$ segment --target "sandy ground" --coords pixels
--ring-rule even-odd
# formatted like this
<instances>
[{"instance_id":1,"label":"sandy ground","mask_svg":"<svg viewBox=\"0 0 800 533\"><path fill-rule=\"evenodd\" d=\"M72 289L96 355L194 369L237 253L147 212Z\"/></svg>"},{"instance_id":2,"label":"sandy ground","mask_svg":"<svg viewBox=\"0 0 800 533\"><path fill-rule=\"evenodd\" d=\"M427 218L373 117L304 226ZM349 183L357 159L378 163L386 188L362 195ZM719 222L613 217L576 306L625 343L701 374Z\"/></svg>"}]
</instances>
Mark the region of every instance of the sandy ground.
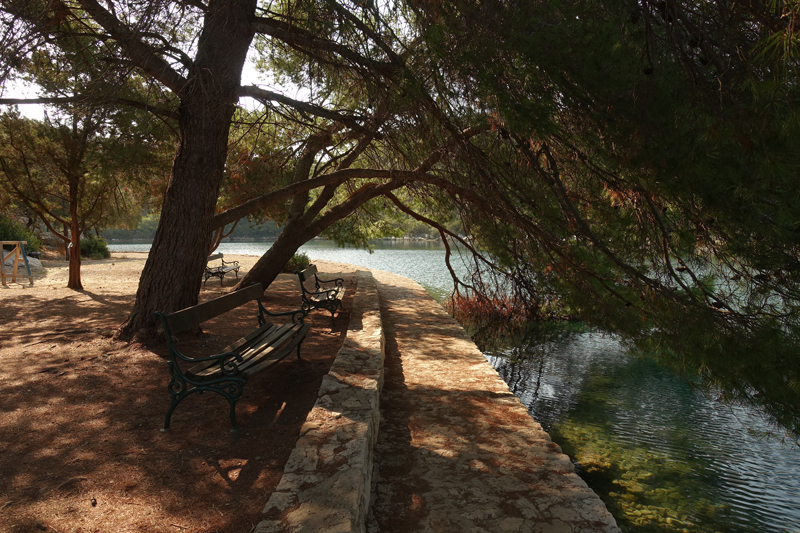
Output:
<instances>
[{"instance_id":1,"label":"sandy ground","mask_svg":"<svg viewBox=\"0 0 800 533\"><path fill-rule=\"evenodd\" d=\"M279 479L302 423L315 400L319 384L342 343L350 316L345 310L332 325L327 312L310 313L306 321L313 326L302 348L303 360L290 357L250 380L236 409L241 432L231 433L226 401L215 395L190 396L175 411L169 433L160 431L169 401L165 342L152 346L128 345L110 338L131 308L146 253L115 253L110 260L83 262L82 270L83 291L66 289L68 269L66 261L42 259L46 271L35 272L33 287L23 277L0 290L0 450L0 532L181 532L250 532L258 521L260 511ZM205 324L203 337L182 339L183 350L209 354L255 328L255 303ZM271 311L299 308L299 291L295 275L281 275L268 290L264 302ZM235 283L227 276L223 288L215 278L200 292L201 301L226 293ZM346 272L347 287L346 310L354 292L354 276L342 265L319 262L320 271ZM226 260L238 260L244 273L258 258L226 255Z\"/></svg>"}]
</instances>

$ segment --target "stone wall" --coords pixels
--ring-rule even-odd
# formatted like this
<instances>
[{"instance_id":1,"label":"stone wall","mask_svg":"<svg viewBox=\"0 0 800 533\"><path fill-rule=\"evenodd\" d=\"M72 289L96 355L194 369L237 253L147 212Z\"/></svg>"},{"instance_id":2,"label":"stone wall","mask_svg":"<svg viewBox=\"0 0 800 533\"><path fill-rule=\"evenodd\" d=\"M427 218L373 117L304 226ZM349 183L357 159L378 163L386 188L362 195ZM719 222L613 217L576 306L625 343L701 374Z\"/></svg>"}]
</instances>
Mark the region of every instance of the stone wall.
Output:
<instances>
[{"instance_id":1,"label":"stone wall","mask_svg":"<svg viewBox=\"0 0 800 533\"><path fill-rule=\"evenodd\" d=\"M324 377L317 401L300 432L300 437L286 465L282 479L263 510L263 519L255 529L255 533L303 532L326 533L363 532L369 503L374 444L377 438L379 421L379 399L383 381L384 338L376 284L371 272L358 271L356 293L354 297L347 337L328 374Z\"/></svg>"}]
</instances>

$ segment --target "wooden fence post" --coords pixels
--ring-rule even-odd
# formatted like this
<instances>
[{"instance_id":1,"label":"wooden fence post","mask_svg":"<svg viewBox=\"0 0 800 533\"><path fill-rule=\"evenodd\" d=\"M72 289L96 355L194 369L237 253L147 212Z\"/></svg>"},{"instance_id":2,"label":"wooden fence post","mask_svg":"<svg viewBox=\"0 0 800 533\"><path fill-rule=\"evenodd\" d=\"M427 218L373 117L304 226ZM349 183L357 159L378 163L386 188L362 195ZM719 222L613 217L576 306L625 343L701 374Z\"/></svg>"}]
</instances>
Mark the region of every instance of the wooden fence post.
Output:
<instances>
[{"instance_id":1,"label":"wooden fence post","mask_svg":"<svg viewBox=\"0 0 800 533\"><path fill-rule=\"evenodd\" d=\"M2 278L2 285L7 286L6 278L10 275L6 273L6 268L5 261L13 255L14 259L11 274L10 272L11 281L16 282L20 256L22 257L31 286L33 283L33 279L24 246L28 241L0 241L0 278ZM14 245L14 248L7 253L5 249L1 245Z\"/></svg>"}]
</instances>

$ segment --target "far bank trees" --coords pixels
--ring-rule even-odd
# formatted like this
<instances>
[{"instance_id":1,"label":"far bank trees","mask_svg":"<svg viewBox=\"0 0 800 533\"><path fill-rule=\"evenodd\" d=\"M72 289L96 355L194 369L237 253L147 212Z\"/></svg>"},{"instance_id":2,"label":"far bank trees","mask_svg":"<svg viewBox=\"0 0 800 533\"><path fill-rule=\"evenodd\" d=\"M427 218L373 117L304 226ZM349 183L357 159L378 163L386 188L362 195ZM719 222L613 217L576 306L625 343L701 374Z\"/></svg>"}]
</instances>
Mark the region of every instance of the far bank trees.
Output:
<instances>
[{"instance_id":1,"label":"far bank trees","mask_svg":"<svg viewBox=\"0 0 800 533\"><path fill-rule=\"evenodd\" d=\"M178 142L158 228L142 277L134 309L119 333L122 338L150 338L155 330L154 311L172 311L195 304L213 230L230 221L216 210L231 140L229 135L236 103L242 97L254 97L276 113L296 113L303 133L292 138L298 153L322 153L314 140L326 131L348 139L349 147L336 140L342 152L324 155L333 159L330 169L355 167L349 175L308 177L301 167L290 174L299 178L264 201L284 200L312 189L366 178L395 179L386 174L388 159L375 161L379 166L365 169L356 157L370 139L383 137L395 127L407 132L417 125L421 134L432 125L440 142L426 145L430 150L452 138L460 148L462 131L473 124L468 119L463 127L452 123L430 95L423 76L430 65L422 64L419 73L410 67L405 49L413 35L404 35L391 25L410 12L402 5L387 11L386 6L327 3L267 4L260 6L253 0L212 0L206 3L160 1L143 4L125 1L102 3L92 0L13 2L3 5L5 63L24 73L28 54L47 43L61 44L78 38L83 48L95 50L109 74L137 73L147 81L149 89L128 103L177 119ZM296 99L261 87L241 86L240 80L247 53L260 49L274 68L283 65L294 83L309 89L308 98ZM405 112L396 115L380 106L402 104ZM101 93L78 95L99 103L105 100ZM413 107L434 118L418 117L404 109ZM300 156L301 165L318 166L319 162ZM416 168L401 161L400 170L407 172ZM341 157L353 161L344 167L335 163ZM388 117L398 117L398 122L381 122ZM331 195L335 190L331 186L320 194ZM323 215L328 223L337 215ZM311 210L322 210L322 201ZM243 208L236 216L248 214Z\"/></svg>"}]
</instances>

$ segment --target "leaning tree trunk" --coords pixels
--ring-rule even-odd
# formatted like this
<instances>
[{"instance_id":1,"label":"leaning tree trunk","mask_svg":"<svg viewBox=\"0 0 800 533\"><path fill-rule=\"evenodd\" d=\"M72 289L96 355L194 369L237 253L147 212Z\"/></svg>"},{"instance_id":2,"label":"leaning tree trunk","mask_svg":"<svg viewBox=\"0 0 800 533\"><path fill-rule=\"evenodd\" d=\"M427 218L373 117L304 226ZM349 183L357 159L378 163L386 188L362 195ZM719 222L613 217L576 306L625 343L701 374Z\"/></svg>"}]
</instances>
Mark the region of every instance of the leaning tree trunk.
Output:
<instances>
[{"instance_id":1,"label":"leaning tree trunk","mask_svg":"<svg viewBox=\"0 0 800 533\"><path fill-rule=\"evenodd\" d=\"M145 341L156 335L154 311L172 312L196 304L211 237L210 224L222 174L222 166L227 145L227 126L211 128L213 121L204 121L201 113L195 118L194 113L184 112L181 120L185 133L175 160L159 223L150 252L141 276L133 310L118 332L118 338ZM198 122L196 129L192 132L192 125ZM204 127L201 135L198 130Z\"/></svg>"},{"instance_id":2,"label":"leaning tree trunk","mask_svg":"<svg viewBox=\"0 0 800 533\"><path fill-rule=\"evenodd\" d=\"M156 335L155 311L171 312L197 304L201 278L212 237L212 219L214 214L227 155L229 131L246 54L253 35L250 24L255 8L255 0L234 0L225 2L209 2L194 67L185 88L180 95L180 141L154 241L141 277L133 310L118 332L117 337L124 340L147 341Z\"/></svg>"},{"instance_id":3,"label":"leaning tree trunk","mask_svg":"<svg viewBox=\"0 0 800 533\"><path fill-rule=\"evenodd\" d=\"M314 232L299 224L290 223L285 226L283 230L270 248L256 263L241 280L237 285L236 289L245 287L255 282L260 282L265 290L282 271L284 267L301 246L316 236Z\"/></svg>"}]
</instances>

